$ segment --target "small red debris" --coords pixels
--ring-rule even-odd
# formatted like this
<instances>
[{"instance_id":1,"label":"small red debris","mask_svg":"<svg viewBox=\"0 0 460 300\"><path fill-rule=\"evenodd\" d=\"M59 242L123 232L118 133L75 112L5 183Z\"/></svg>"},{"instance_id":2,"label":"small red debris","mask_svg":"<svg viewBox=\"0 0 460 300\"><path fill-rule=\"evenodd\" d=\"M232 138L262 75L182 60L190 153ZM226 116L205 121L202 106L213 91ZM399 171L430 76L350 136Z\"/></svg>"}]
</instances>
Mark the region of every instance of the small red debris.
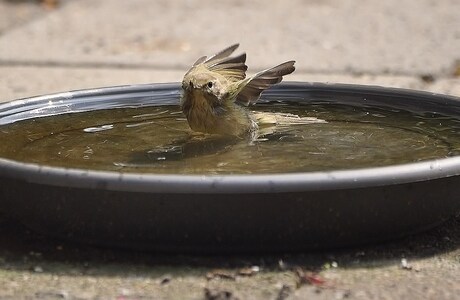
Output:
<instances>
[{"instance_id":1,"label":"small red debris","mask_svg":"<svg viewBox=\"0 0 460 300\"><path fill-rule=\"evenodd\" d=\"M327 287L327 281L321 276L317 273L309 271L305 271L301 268L300 267L295 269L295 273L297 277L297 285L298 287L305 284L312 285L320 287Z\"/></svg>"}]
</instances>

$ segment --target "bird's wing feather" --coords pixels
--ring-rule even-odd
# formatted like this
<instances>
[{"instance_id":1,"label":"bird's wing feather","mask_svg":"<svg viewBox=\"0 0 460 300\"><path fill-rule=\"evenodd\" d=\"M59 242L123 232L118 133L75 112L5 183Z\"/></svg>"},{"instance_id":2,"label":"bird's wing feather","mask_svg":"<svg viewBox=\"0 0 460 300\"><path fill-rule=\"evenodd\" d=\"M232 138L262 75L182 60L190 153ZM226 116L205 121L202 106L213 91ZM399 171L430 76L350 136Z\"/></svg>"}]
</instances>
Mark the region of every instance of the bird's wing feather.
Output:
<instances>
[{"instance_id":1,"label":"bird's wing feather","mask_svg":"<svg viewBox=\"0 0 460 300\"><path fill-rule=\"evenodd\" d=\"M205 64L209 70L217 73L225 77L231 81L239 81L245 79L247 67L245 63L246 59L246 54L244 53L234 57L229 57L216 61L211 62L213 63L205 63Z\"/></svg>"},{"instance_id":2,"label":"bird's wing feather","mask_svg":"<svg viewBox=\"0 0 460 300\"><path fill-rule=\"evenodd\" d=\"M205 56L198 58L186 74L186 76L203 67L211 71L218 73L226 78L231 81L239 81L245 79L246 75L245 74L247 67L245 64L246 58L246 54L244 53L234 57L229 57L239 46L239 44L235 44L228 47L209 57Z\"/></svg>"},{"instance_id":3,"label":"bird's wing feather","mask_svg":"<svg viewBox=\"0 0 460 300\"><path fill-rule=\"evenodd\" d=\"M294 65L296 61L288 61L272 68L262 71L249 78L242 83L240 90L237 96L235 101L240 104L247 106L248 105L256 102L260 96L263 91L273 85L281 82L284 76L292 73L295 69Z\"/></svg>"},{"instance_id":4,"label":"bird's wing feather","mask_svg":"<svg viewBox=\"0 0 460 300\"><path fill-rule=\"evenodd\" d=\"M204 62L205 60L206 62L207 56L203 56L201 57L195 61L195 63L191 66L193 67L198 65Z\"/></svg>"},{"instance_id":5,"label":"bird's wing feather","mask_svg":"<svg viewBox=\"0 0 460 300\"><path fill-rule=\"evenodd\" d=\"M229 56L238 48L239 44L235 44L222 50L216 54L204 59L200 58L197 62L202 64L209 70L217 73L225 77L231 81L239 81L245 79L246 75L247 66L245 65L246 57L245 53L232 57Z\"/></svg>"},{"instance_id":6,"label":"bird's wing feather","mask_svg":"<svg viewBox=\"0 0 460 300\"><path fill-rule=\"evenodd\" d=\"M239 46L239 44L235 44L226 48L211 56L205 60L205 63L210 63L214 61L219 60L223 58L229 57Z\"/></svg>"}]
</instances>

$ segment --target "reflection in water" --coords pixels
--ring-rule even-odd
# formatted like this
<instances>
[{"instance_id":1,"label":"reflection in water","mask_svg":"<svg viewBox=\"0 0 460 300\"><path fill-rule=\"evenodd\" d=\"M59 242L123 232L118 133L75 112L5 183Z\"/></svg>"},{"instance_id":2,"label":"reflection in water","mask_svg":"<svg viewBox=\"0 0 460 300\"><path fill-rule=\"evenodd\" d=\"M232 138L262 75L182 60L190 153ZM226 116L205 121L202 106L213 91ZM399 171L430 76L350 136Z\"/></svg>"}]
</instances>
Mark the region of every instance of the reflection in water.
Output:
<instances>
[{"instance_id":1,"label":"reflection in water","mask_svg":"<svg viewBox=\"0 0 460 300\"><path fill-rule=\"evenodd\" d=\"M208 155L215 155L231 149L233 145L240 141L238 138L227 136L220 136L216 135L210 136L202 135L204 136L193 136L191 135L183 139L175 141L171 144L157 147L153 149L139 152L133 152L131 155L132 158L130 166L135 166L150 165L162 161L176 161L189 158L200 157Z\"/></svg>"},{"instance_id":2,"label":"reflection in water","mask_svg":"<svg viewBox=\"0 0 460 300\"><path fill-rule=\"evenodd\" d=\"M0 139L9 143L0 143L0 156L20 161L76 168L137 172L193 174L239 174L316 171L389 165L458 155L460 147L460 121L441 115L418 115L403 111L366 107L358 108L344 105L325 103L296 105L282 104L257 104L255 114L260 126L258 134L244 139L213 135L193 134L177 106L160 106L104 110L47 117L22 121L0 127Z\"/></svg>"}]
</instances>

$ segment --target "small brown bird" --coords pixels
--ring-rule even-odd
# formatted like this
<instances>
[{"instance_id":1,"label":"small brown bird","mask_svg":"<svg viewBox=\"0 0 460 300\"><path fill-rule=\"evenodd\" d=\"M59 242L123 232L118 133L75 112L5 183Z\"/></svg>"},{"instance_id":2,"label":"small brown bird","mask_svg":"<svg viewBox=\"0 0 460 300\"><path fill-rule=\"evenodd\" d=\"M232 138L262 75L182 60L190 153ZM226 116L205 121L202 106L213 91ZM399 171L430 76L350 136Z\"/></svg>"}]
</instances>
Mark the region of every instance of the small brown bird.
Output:
<instances>
[{"instance_id":1,"label":"small brown bird","mask_svg":"<svg viewBox=\"0 0 460 300\"><path fill-rule=\"evenodd\" d=\"M257 130L258 126L255 118L246 107L257 102L262 92L269 87L282 81L284 75L292 73L295 69L294 65L295 61L289 61L269 69L260 72L246 79L246 53L233 57L229 56L238 48L239 44L235 44L210 57L203 56L197 60L183 78L182 85L183 92L181 102L181 108L187 119L191 129L198 132L242 137Z\"/></svg>"}]
</instances>

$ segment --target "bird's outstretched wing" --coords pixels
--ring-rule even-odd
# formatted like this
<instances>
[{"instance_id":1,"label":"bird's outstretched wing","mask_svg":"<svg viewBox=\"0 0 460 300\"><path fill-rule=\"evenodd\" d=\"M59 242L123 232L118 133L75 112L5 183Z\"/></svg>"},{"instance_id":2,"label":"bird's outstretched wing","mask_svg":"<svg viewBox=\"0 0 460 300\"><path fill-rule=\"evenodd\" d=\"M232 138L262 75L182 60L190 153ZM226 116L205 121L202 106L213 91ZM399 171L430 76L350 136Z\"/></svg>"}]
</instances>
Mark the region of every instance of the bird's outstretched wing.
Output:
<instances>
[{"instance_id":1,"label":"bird's outstretched wing","mask_svg":"<svg viewBox=\"0 0 460 300\"><path fill-rule=\"evenodd\" d=\"M281 82L284 76L292 73L295 69L294 65L296 61L289 61L279 65L266 70L264 70L247 79L245 83L241 84L241 89L238 94L235 101L240 104L247 106L248 105L256 102L260 96L263 91L273 85Z\"/></svg>"},{"instance_id":2,"label":"bird's outstretched wing","mask_svg":"<svg viewBox=\"0 0 460 300\"><path fill-rule=\"evenodd\" d=\"M230 56L239 46L239 44L235 44L228 47L209 57L205 56L199 58L193 65L192 69L202 64L209 70L217 73L225 77L231 81L239 81L245 79L247 67L245 63L246 59L246 53L243 53L237 56L232 57Z\"/></svg>"}]
</instances>

